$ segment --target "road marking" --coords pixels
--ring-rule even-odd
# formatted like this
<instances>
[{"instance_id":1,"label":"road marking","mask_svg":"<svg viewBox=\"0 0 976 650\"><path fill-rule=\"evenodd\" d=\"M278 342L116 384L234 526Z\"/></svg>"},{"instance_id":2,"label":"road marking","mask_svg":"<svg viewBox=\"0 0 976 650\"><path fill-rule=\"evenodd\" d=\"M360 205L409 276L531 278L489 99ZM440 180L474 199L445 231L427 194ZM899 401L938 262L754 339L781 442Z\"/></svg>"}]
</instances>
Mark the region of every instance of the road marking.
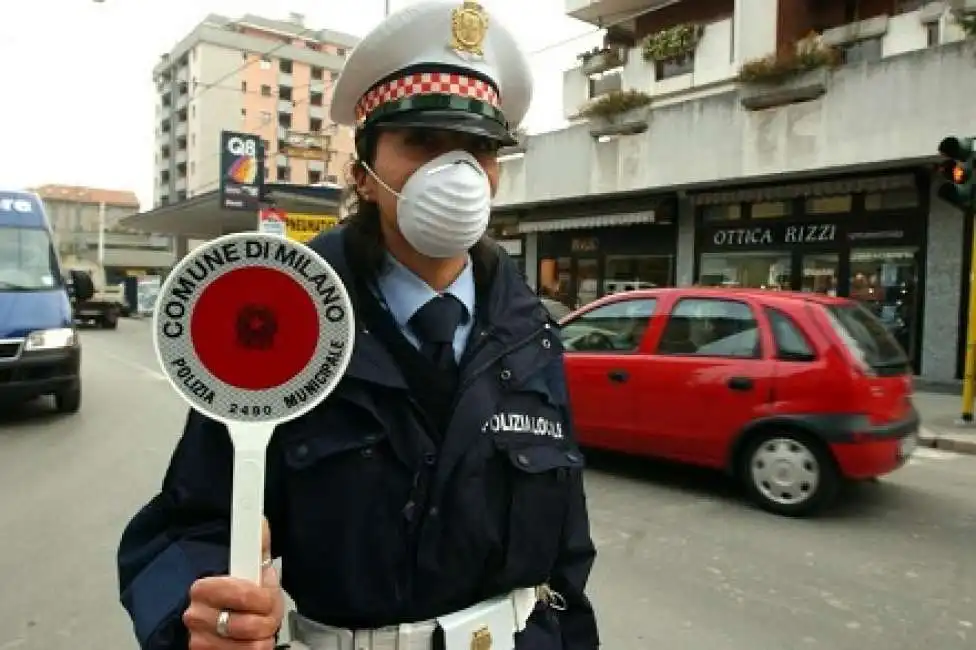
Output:
<instances>
[{"instance_id":1,"label":"road marking","mask_svg":"<svg viewBox=\"0 0 976 650\"><path fill-rule=\"evenodd\" d=\"M157 370L153 369L120 356L103 351L98 354L109 358L120 364L142 373L156 380L167 381L167 377Z\"/></svg>"},{"instance_id":2,"label":"road marking","mask_svg":"<svg viewBox=\"0 0 976 650\"><path fill-rule=\"evenodd\" d=\"M961 456L953 452L934 448L918 447L913 453L909 461L910 463L918 461L924 462L928 460L955 460Z\"/></svg>"}]
</instances>

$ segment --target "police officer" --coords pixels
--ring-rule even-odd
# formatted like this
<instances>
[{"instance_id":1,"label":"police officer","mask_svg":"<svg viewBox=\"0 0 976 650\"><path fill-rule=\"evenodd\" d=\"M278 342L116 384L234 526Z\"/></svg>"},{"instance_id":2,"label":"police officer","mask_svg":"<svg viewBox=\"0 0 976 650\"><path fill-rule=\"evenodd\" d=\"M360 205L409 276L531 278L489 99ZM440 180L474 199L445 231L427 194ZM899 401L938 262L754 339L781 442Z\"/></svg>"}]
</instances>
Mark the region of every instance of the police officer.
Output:
<instances>
[{"instance_id":1,"label":"police officer","mask_svg":"<svg viewBox=\"0 0 976 650\"><path fill-rule=\"evenodd\" d=\"M268 561L262 586L227 577L232 446L223 426L191 411L159 493L129 522L118 549L119 590L142 649L271 649L281 626L288 625L293 647L323 650L595 650L599 644L594 612L584 592L594 558L582 478L582 459L572 433L560 341L544 308L525 284L513 262L484 236L499 173L497 152L526 113L531 95L531 73L510 32L475 2L427 0L391 15L354 49L335 88L331 111L335 122L356 127L355 206L347 222L310 243L341 275L352 297L359 330L347 374L323 405L278 429L268 451L266 557L282 557L282 585L297 605L284 622L281 589Z\"/></svg>"}]
</instances>

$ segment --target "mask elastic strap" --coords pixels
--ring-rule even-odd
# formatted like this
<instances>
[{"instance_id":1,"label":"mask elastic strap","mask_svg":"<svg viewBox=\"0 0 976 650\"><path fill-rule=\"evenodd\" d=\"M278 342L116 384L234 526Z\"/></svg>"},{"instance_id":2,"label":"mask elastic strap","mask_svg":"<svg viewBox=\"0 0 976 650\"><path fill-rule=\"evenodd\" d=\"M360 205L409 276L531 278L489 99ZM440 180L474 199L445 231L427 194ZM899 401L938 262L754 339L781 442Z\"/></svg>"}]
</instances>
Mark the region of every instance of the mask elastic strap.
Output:
<instances>
[{"instance_id":1,"label":"mask elastic strap","mask_svg":"<svg viewBox=\"0 0 976 650\"><path fill-rule=\"evenodd\" d=\"M399 200L403 197L396 191L391 188L386 182L379 178L379 177L371 167L371 166L361 160L359 163L376 182L387 191Z\"/></svg>"}]
</instances>

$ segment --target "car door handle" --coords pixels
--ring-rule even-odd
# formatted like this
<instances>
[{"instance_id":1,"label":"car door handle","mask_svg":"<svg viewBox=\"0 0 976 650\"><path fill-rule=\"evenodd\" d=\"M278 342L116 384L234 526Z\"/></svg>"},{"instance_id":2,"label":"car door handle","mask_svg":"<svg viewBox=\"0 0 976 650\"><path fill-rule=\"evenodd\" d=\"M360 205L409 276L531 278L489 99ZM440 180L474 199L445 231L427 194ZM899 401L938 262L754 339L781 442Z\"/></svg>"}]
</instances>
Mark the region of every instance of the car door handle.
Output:
<instances>
[{"instance_id":1,"label":"car door handle","mask_svg":"<svg viewBox=\"0 0 976 650\"><path fill-rule=\"evenodd\" d=\"M610 381L618 383L622 383L626 382L629 378L629 373L623 370L613 370L608 373L608 377Z\"/></svg>"},{"instance_id":2,"label":"car door handle","mask_svg":"<svg viewBox=\"0 0 976 650\"><path fill-rule=\"evenodd\" d=\"M730 389L738 391L749 391L754 387L754 383L752 379L745 377L733 377L728 380L727 384Z\"/></svg>"}]
</instances>

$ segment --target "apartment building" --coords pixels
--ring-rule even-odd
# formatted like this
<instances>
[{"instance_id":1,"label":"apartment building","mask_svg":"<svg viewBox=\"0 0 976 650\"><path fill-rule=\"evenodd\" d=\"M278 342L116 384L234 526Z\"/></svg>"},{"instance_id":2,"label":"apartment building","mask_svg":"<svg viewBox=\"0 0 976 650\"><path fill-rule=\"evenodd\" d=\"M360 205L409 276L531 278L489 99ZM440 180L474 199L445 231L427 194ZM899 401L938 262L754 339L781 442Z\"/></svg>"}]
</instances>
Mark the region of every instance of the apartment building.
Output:
<instances>
[{"instance_id":1,"label":"apartment building","mask_svg":"<svg viewBox=\"0 0 976 650\"><path fill-rule=\"evenodd\" d=\"M529 136L506 152L493 220L496 236L521 253L529 284L554 290L573 308L609 293L636 287L697 284L815 291L856 297L877 313L909 352L920 375L939 381L960 376L972 225L934 196L933 164L939 140L948 135L972 135L976 87L972 80L976 48L957 12L976 11L976 1L938 2L871 0L566 0L567 14L607 29L603 47L580 53L578 66L564 73L563 110L571 125L558 131Z\"/></svg>"},{"instance_id":2,"label":"apartment building","mask_svg":"<svg viewBox=\"0 0 976 650\"><path fill-rule=\"evenodd\" d=\"M50 184L32 189L41 197L51 223L56 245L63 261L69 264L98 264L100 229L104 227L103 245L105 280L110 283L121 282L126 276L157 275L175 264L175 245L172 237L141 233L119 225L119 221L139 212L140 203L133 192L108 189Z\"/></svg>"},{"instance_id":3,"label":"apartment building","mask_svg":"<svg viewBox=\"0 0 976 650\"><path fill-rule=\"evenodd\" d=\"M356 37L327 30L307 28L301 15L292 14L286 22L248 15L235 21L219 15L209 15L154 66L153 77L157 87L154 203L157 207L216 190L219 182L219 134L223 129L258 134L267 142L267 181L305 184L340 183L353 150L352 133L331 123L328 116L332 87L347 53L357 42ZM286 144L295 140L319 142L322 150L303 158L288 155Z\"/></svg>"}]
</instances>

